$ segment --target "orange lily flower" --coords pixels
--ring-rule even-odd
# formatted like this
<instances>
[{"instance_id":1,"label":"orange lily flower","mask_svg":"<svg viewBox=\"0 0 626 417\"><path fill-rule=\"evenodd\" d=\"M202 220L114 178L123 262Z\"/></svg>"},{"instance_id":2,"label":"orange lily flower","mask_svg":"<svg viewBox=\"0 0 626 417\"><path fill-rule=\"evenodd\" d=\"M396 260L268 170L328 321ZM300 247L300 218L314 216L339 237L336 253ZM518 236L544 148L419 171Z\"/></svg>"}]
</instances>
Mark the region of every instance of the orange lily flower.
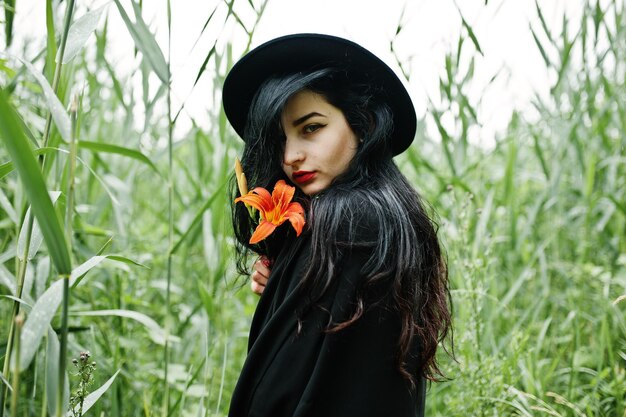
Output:
<instances>
[{"instance_id":1,"label":"orange lily flower","mask_svg":"<svg viewBox=\"0 0 626 417\"><path fill-rule=\"evenodd\" d=\"M286 184L283 179L277 182L271 195L267 190L261 187L256 187L251 191L244 195L235 199L235 203L242 201L247 205L259 209L261 220L251 237L249 244L255 244L269 236L276 228L286 221L289 220L297 235L301 234L305 222L304 215L304 210L300 204L296 202L291 202L295 192L295 188Z\"/></svg>"}]
</instances>

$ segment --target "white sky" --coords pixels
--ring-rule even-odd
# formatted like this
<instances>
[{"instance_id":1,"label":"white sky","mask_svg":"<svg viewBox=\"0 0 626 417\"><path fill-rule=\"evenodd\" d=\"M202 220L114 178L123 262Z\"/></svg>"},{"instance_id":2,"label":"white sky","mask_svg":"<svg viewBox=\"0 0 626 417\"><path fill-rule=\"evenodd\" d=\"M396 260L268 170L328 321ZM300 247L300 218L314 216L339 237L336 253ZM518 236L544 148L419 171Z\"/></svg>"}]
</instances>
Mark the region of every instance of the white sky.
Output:
<instances>
[{"instance_id":1,"label":"white sky","mask_svg":"<svg viewBox=\"0 0 626 417\"><path fill-rule=\"evenodd\" d=\"M529 103L534 94L547 95L550 77L531 35L529 24L540 31L534 0L487 0L448 0L269 0L266 10L255 32L252 47L278 36L300 32L320 32L346 37L366 47L396 69L395 59L388 49L404 10L404 27L395 44L400 60L411 67L411 81L409 87L419 118L425 114L429 96L435 103L439 103L439 76L444 73L444 56L447 51L455 51L461 25L461 20L457 4L466 21L473 27L485 56L477 57L474 81L467 92L473 103L482 98L478 107L479 120L483 127L472 140L488 144L493 142L494 135L507 125L513 108L524 109L530 114ZM212 99L212 70L205 74L194 90L190 90L201 63L218 35L223 41L235 38L234 56L238 56L246 46L242 30L232 21L223 26L227 4L222 0L172 0L173 30L172 67L173 109L177 109L185 101L185 110L176 131L180 136L190 125L190 116L203 127L208 128L208 112L219 104ZM17 2L15 30L18 40L10 52L19 56L33 57L37 50L23 51L20 47L24 38L41 47L45 44L45 2L38 0L22 0ZM108 7L110 44L107 56L118 74L131 74L137 71L139 61L133 58L133 43L112 1ZM578 22L582 7L582 0L538 0L551 29L559 34L564 12L574 22ZM144 18L155 34L167 58L166 0L144 0ZM235 0L235 9L250 27L255 18L247 0ZM77 1L80 6L74 18L107 2L103 0ZM206 32L197 40L203 25L216 6L217 11ZM127 13L133 17L130 0L123 0ZM491 86L486 88L489 81L501 69L501 74ZM468 41L465 58L475 53ZM127 81L126 87L137 85L136 78ZM93 47L96 38L92 36L86 47ZM451 128L455 120L448 119L443 122ZM58 14L59 27L63 16Z\"/></svg>"}]
</instances>

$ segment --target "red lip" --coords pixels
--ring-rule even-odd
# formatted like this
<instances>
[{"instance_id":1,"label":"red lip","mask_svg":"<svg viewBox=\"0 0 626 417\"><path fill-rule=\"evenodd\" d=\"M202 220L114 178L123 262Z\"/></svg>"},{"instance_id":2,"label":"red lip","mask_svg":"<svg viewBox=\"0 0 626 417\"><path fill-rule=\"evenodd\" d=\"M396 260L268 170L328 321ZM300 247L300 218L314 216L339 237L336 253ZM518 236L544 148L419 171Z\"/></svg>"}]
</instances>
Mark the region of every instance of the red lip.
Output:
<instances>
[{"instance_id":1,"label":"red lip","mask_svg":"<svg viewBox=\"0 0 626 417\"><path fill-rule=\"evenodd\" d=\"M311 180L315 177L316 173L313 171L297 171L292 174L293 178L294 181L298 183L303 183L307 182Z\"/></svg>"}]
</instances>

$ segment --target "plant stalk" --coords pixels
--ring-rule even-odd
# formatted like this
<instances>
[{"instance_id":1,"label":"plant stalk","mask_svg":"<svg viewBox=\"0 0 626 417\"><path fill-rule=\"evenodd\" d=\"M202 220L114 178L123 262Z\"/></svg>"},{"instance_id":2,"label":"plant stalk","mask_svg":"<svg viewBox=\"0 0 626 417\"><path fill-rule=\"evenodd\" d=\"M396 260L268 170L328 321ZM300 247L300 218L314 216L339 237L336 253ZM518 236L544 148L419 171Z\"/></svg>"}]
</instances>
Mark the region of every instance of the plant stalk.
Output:
<instances>
[{"instance_id":1,"label":"plant stalk","mask_svg":"<svg viewBox=\"0 0 626 417\"><path fill-rule=\"evenodd\" d=\"M14 345L15 343L15 367L13 371L13 378L12 382L13 388L11 404L11 417L17 417L17 410L19 395L20 373L20 363L19 365L20 357L20 350L21 332L24 322L24 317L22 312L15 319L15 330L16 328L15 336L16 334Z\"/></svg>"},{"instance_id":2,"label":"plant stalk","mask_svg":"<svg viewBox=\"0 0 626 417\"><path fill-rule=\"evenodd\" d=\"M62 314L61 333L59 359L59 370L57 391L56 404L56 417L63 417L63 399L65 380L67 345L68 316L67 312L69 304L69 275L65 274L60 278L63 279L63 291Z\"/></svg>"},{"instance_id":3,"label":"plant stalk","mask_svg":"<svg viewBox=\"0 0 626 417\"><path fill-rule=\"evenodd\" d=\"M30 243L32 235L33 220L33 216L31 213L27 219L26 229L27 231L24 252L21 257L18 255L18 266L17 283L15 296L21 299L23 289L27 264L28 260ZM9 378L10 363L14 341L15 327L15 323L20 312L20 304L18 301L14 301L11 316L11 320L3 368L3 374L7 378ZM0 413L4 408L5 399L8 393L8 387L4 386L0 391Z\"/></svg>"},{"instance_id":4,"label":"plant stalk","mask_svg":"<svg viewBox=\"0 0 626 417\"><path fill-rule=\"evenodd\" d=\"M44 373L44 386L42 390L41 406L41 410L40 417L47 417L47 410L48 412L47 403L47 387L46 387L48 371L48 359L49 361L48 355L45 355L44 366L43 375ZM46 333L46 343L50 343L47 339L50 336Z\"/></svg>"},{"instance_id":5,"label":"plant stalk","mask_svg":"<svg viewBox=\"0 0 626 417\"><path fill-rule=\"evenodd\" d=\"M56 95L61 75L62 64L69 30L74 9L75 0L68 0L66 14L64 22L64 28L58 54L58 61L56 65L53 79L52 88ZM47 147L48 143L52 119L52 113L49 111L46 121L44 133L43 147ZM40 159L43 168L45 160L43 153L40 157Z\"/></svg>"},{"instance_id":6,"label":"plant stalk","mask_svg":"<svg viewBox=\"0 0 626 417\"><path fill-rule=\"evenodd\" d=\"M171 302L172 249L174 244L173 211L173 126L171 104L171 5L170 0L167 0L167 7L168 31L168 50L167 69L168 77L167 100L168 126L168 169L169 173L168 180L168 246L167 269L166 303L165 324L164 359L164 390L162 414L165 417L169 415L169 386L168 379L169 357L169 337L171 316L170 312Z\"/></svg>"},{"instance_id":7,"label":"plant stalk","mask_svg":"<svg viewBox=\"0 0 626 417\"><path fill-rule=\"evenodd\" d=\"M78 101L75 95L72 101L70 112L71 122L71 132L70 153L68 162L69 166L68 184L66 194L67 204L66 202L65 228L66 240L71 248L73 210L74 198L75 175L77 154L76 136L77 114ZM56 417L62 417L63 413L63 395L64 391L67 356L68 319L69 299L69 284L70 276L66 274L62 277L63 281L63 291L62 314L59 366L58 384L57 389Z\"/></svg>"},{"instance_id":8,"label":"plant stalk","mask_svg":"<svg viewBox=\"0 0 626 417\"><path fill-rule=\"evenodd\" d=\"M69 164L68 182L66 194L66 199L65 228L66 240L71 247L72 235L72 225L74 201L75 180L77 153L77 147L76 130L77 120L78 98L74 95L72 102L70 111L71 125L71 138L68 164Z\"/></svg>"}]
</instances>

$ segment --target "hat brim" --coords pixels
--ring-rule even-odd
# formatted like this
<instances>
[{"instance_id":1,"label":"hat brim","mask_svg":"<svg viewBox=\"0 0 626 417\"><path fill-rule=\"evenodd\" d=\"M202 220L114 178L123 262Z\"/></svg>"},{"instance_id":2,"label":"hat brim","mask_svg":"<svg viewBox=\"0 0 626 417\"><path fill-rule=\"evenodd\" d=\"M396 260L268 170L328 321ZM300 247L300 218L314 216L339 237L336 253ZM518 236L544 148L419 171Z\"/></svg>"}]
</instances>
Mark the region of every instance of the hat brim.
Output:
<instances>
[{"instance_id":1,"label":"hat brim","mask_svg":"<svg viewBox=\"0 0 626 417\"><path fill-rule=\"evenodd\" d=\"M394 128L391 137L391 146L394 156L406 150L414 139L416 128L416 115L412 101L403 84L391 68L369 51L357 44L345 39L327 35L306 33L290 35L274 39L257 47L241 58L232 68L226 78L223 87L223 105L226 116L237 133L242 139L251 103L258 89L265 80L272 76L311 70L333 66L344 68L359 79L379 86L385 95L384 99L393 111Z\"/></svg>"}]
</instances>

